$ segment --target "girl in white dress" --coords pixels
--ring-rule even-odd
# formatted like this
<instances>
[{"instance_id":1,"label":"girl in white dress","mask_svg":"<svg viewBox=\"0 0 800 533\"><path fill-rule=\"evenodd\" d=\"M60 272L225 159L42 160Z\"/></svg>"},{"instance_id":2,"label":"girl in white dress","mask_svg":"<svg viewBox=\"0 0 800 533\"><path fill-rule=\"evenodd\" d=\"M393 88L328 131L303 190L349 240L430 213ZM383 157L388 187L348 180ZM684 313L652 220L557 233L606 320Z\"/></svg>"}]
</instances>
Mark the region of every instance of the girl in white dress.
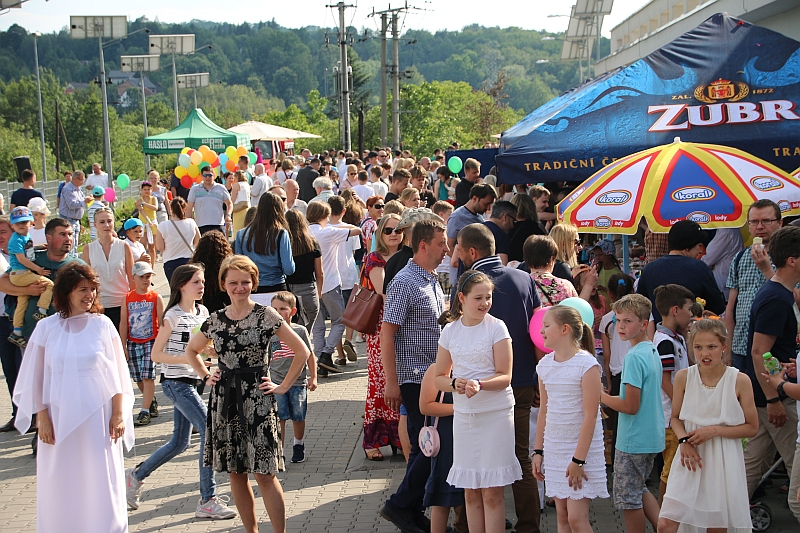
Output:
<instances>
[{"instance_id":1,"label":"girl in white dress","mask_svg":"<svg viewBox=\"0 0 800 533\"><path fill-rule=\"evenodd\" d=\"M493 284L488 276L476 270L467 270L459 279L457 297L451 309L442 315L439 323L446 324L440 337L435 370L435 384L439 390L453 392L453 463L447 478L447 484L464 489L467 516L471 533L502 533L505 527L504 487L522 478L522 471L515 454L513 414L514 399L511 387L512 349L510 336L504 323L488 313L492 303Z\"/></svg>"},{"instance_id":2,"label":"girl in white dress","mask_svg":"<svg viewBox=\"0 0 800 533\"><path fill-rule=\"evenodd\" d=\"M540 408L533 457L534 476L541 481L546 480L546 495L555 499L559 532L585 533L593 531L588 517L591 499L608 497L602 425L600 415L601 377L600 366L594 355L594 341L591 327L583 322L579 311L567 306L555 305L545 314L541 331L545 346L553 351L542 359L537 366L540 396Z\"/></svg>"},{"instance_id":3,"label":"girl in white dress","mask_svg":"<svg viewBox=\"0 0 800 533\"><path fill-rule=\"evenodd\" d=\"M669 481L659 516L658 533L675 533L682 523L681 531L706 530L710 533L749 533L752 528L741 439L755 436L758 429L758 416L754 401L751 380L744 374L722 362L728 334L721 320L703 319L692 326L689 338L698 364L676 373L674 384L671 425L680 444L671 467Z\"/></svg>"}]
</instances>

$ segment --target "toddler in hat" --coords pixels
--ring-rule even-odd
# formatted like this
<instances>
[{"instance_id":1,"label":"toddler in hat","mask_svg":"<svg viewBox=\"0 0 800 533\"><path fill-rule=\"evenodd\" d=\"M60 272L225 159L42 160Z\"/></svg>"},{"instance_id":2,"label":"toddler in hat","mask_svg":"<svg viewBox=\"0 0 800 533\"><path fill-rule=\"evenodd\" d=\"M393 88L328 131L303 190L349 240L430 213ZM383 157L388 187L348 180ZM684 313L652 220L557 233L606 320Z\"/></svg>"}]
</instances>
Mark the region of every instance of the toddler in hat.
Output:
<instances>
[{"instance_id":1,"label":"toddler in hat","mask_svg":"<svg viewBox=\"0 0 800 533\"><path fill-rule=\"evenodd\" d=\"M33 316L37 321L45 318L53 296L53 282L46 277L50 272L34 263L26 254L27 249L33 247L33 242L28 234L34 218L28 207L20 206L13 209L10 215L10 223L14 231L8 243L9 262L11 267L10 280L16 287L26 287L37 282L45 285L45 291L39 296L38 305L38 311ZM19 295L17 299L17 305L13 320L13 331L7 340L24 349L26 344L25 339L22 335L22 328L29 299L29 295Z\"/></svg>"},{"instance_id":2,"label":"toddler in hat","mask_svg":"<svg viewBox=\"0 0 800 533\"><path fill-rule=\"evenodd\" d=\"M47 206L47 202L44 198L34 197L29 201L28 206L34 218L33 226L29 229L29 235L33 241L33 246L41 248L46 247L45 227L47 218L51 213Z\"/></svg>"}]
</instances>

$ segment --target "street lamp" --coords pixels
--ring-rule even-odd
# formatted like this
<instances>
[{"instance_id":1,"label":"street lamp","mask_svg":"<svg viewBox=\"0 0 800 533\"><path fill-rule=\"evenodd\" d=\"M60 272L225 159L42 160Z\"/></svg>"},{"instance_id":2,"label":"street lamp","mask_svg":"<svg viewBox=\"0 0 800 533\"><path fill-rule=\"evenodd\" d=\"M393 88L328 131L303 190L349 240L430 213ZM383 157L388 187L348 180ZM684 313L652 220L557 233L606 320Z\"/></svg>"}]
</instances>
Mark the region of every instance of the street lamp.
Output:
<instances>
[{"instance_id":1,"label":"street lamp","mask_svg":"<svg viewBox=\"0 0 800 533\"><path fill-rule=\"evenodd\" d=\"M144 72L158 71L160 67L160 56L156 55L133 55L129 56L121 56L121 70L124 72L139 72L142 95L142 105L144 132L144 137L148 138L147 110L146 109L146 93L144 79ZM150 158L149 154L145 154L145 172L150 171Z\"/></svg>"},{"instance_id":2,"label":"street lamp","mask_svg":"<svg viewBox=\"0 0 800 533\"><path fill-rule=\"evenodd\" d=\"M177 76L177 82L178 88L193 88L194 104L194 109L198 109L197 100L196 89L208 86L209 84L209 73L203 73L183 74Z\"/></svg>"},{"instance_id":3,"label":"street lamp","mask_svg":"<svg viewBox=\"0 0 800 533\"><path fill-rule=\"evenodd\" d=\"M149 38L149 47L151 54L172 56L173 86L175 125L179 126L178 86L177 83L177 76L175 62L175 55L178 54L188 55L195 52L195 34L176 34L174 35L151 35Z\"/></svg>"},{"instance_id":4,"label":"street lamp","mask_svg":"<svg viewBox=\"0 0 800 533\"><path fill-rule=\"evenodd\" d=\"M41 85L38 55L37 39L42 34L38 32L33 32L34 42L34 54L37 83L38 109L39 117L39 129L41 150L42 166L42 178L45 182L47 178L45 145L42 104Z\"/></svg>"}]
</instances>

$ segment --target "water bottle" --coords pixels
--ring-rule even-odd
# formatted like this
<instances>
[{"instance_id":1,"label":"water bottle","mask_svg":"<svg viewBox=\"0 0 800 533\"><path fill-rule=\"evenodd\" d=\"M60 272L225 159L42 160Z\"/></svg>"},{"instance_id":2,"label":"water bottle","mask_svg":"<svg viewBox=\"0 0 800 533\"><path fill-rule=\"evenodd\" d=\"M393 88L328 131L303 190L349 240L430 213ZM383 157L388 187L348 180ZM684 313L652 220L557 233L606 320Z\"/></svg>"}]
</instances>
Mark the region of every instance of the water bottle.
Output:
<instances>
[{"instance_id":1,"label":"water bottle","mask_svg":"<svg viewBox=\"0 0 800 533\"><path fill-rule=\"evenodd\" d=\"M775 375L780 373L783 371L782 366L779 360L773 356L770 351L763 354L764 364L765 368L770 375Z\"/></svg>"}]
</instances>

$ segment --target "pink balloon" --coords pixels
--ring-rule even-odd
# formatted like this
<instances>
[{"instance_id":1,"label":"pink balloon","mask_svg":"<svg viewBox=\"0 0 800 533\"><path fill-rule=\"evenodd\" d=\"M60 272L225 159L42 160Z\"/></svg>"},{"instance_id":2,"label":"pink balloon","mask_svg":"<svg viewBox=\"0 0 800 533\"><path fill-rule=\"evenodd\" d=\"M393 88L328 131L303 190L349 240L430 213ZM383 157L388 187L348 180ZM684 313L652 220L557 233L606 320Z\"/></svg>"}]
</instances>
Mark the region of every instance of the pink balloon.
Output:
<instances>
[{"instance_id":1,"label":"pink balloon","mask_svg":"<svg viewBox=\"0 0 800 533\"><path fill-rule=\"evenodd\" d=\"M109 202L114 202L116 199L116 194L114 190L114 189L109 187L105 189L105 192L104 199Z\"/></svg>"},{"instance_id":2,"label":"pink balloon","mask_svg":"<svg viewBox=\"0 0 800 533\"><path fill-rule=\"evenodd\" d=\"M553 351L545 347L541 332L544 316L549 308L547 307L540 307L534 314L530 322L529 331L530 336L536 347L545 352L546 353Z\"/></svg>"}]
</instances>

